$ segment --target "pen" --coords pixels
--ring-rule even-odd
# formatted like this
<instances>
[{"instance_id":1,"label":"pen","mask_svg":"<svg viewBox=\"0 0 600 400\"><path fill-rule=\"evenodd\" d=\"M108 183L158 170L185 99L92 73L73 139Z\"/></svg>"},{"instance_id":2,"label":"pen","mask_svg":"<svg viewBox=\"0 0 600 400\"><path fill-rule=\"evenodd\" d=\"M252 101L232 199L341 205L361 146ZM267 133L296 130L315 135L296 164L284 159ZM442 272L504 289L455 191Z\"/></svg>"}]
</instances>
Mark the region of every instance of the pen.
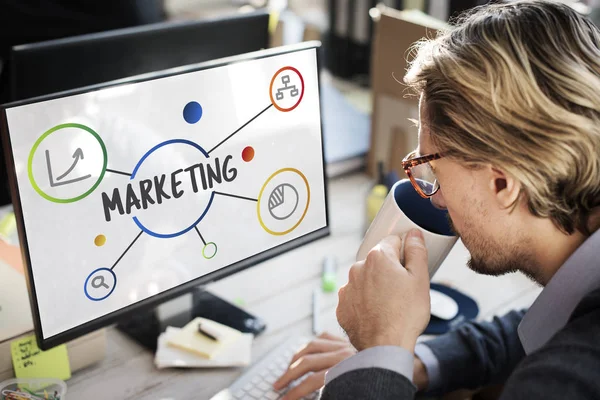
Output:
<instances>
[{"instance_id":1,"label":"pen","mask_svg":"<svg viewBox=\"0 0 600 400\"><path fill-rule=\"evenodd\" d=\"M318 335L321 330L319 322L320 299L320 291L317 287L313 290L312 303L312 326L313 334Z\"/></svg>"},{"instance_id":2,"label":"pen","mask_svg":"<svg viewBox=\"0 0 600 400\"><path fill-rule=\"evenodd\" d=\"M213 330L209 327L202 326L202 324L198 324L198 332L212 340L217 341L219 340L218 334Z\"/></svg>"}]
</instances>

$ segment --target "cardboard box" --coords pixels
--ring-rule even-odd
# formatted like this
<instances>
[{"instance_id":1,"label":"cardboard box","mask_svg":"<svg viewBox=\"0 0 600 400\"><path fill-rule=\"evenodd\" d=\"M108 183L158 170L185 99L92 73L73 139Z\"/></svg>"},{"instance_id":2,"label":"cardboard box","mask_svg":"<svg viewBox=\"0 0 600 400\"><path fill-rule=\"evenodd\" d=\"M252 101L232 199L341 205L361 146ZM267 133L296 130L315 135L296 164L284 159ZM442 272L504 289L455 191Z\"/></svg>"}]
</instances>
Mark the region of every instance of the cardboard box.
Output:
<instances>
[{"instance_id":1,"label":"cardboard box","mask_svg":"<svg viewBox=\"0 0 600 400\"><path fill-rule=\"evenodd\" d=\"M371 14L375 22L375 31L371 64L371 87L373 95L373 111L371 125L371 143L367 161L367 171L370 176L376 178L378 162L383 162L385 171L397 169L400 162L395 157L402 157L417 146L417 129L409 118L418 119L418 97L412 96L403 82L407 67L407 59L410 60L408 50L415 42L424 37L435 37L439 29L447 27L446 23L429 16L417 10L401 11L379 5ZM392 149L393 142L402 144L402 148ZM404 172L400 169L395 171L401 176ZM395 137L394 132L404 137ZM394 160L389 159L393 153Z\"/></svg>"},{"instance_id":2,"label":"cardboard box","mask_svg":"<svg viewBox=\"0 0 600 400\"><path fill-rule=\"evenodd\" d=\"M402 162L403 157L415 148L415 135L413 135L413 131L406 131L404 127L397 126L392 128L391 141L388 158L389 162L389 170L395 171L402 178L407 177L400 173L403 171Z\"/></svg>"},{"instance_id":3,"label":"cardboard box","mask_svg":"<svg viewBox=\"0 0 600 400\"><path fill-rule=\"evenodd\" d=\"M275 22L271 22L274 26L272 31L270 27L270 47L273 48L282 46L284 43L284 22L277 18ZM276 17L271 16L271 19L274 19Z\"/></svg>"},{"instance_id":4,"label":"cardboard box","mask_svg":"<svg viewBox=\"0 0 600 400\"><path fill-rule=\"evenodd\" d=\"M314 41L312 40L321 41L322 39L322 35L321 31L317 26L310 24L305 24L305 26L303 36L303 41Z\"/></svg>"}]
</instances>

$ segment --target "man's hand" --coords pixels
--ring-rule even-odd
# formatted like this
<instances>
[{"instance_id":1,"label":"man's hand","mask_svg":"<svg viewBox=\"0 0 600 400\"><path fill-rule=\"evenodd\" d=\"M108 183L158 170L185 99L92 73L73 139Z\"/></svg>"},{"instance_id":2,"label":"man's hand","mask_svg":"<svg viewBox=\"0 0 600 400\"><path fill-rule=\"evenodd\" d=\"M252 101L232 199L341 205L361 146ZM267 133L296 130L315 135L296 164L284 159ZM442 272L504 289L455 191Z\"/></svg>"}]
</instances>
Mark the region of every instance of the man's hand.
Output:
<instances>
[{"instance_id":1,"label":"man's hand","mask_svg":"<svg viewBox=\"0 0 600 400\"><path fill-rule=\"evenodd\" d=\"M393 345L403 347L412 353L418 337L426 327L430 317L429 278L427 263L427 252L422 235L419 230L413 230L405 237L404 254L405 265L400 264L401 239L396 236L388 236L370 251L365 260L355 263L351 268L349 274L349 282L338 291L339 303L336 311L338 321L349 337L350 341L358 351L380 345Z\"/></svg>"},{"instance_id":2,"label":"man's hand","mask_svg":"<svg viewBox=\"0 0 600 400\"><path fill-rule=\"evenodd\" d=\"M295 400L307 395L321 388L324 384L325 373L333 366L356 353L356 351L347 340L324 332L293 356L288 369L273 385L275 390L279 390L288 386L291 382L296 380L308 373L312 373L309 377L286 393L282 400Z\"/></svg>"}]
</instances>

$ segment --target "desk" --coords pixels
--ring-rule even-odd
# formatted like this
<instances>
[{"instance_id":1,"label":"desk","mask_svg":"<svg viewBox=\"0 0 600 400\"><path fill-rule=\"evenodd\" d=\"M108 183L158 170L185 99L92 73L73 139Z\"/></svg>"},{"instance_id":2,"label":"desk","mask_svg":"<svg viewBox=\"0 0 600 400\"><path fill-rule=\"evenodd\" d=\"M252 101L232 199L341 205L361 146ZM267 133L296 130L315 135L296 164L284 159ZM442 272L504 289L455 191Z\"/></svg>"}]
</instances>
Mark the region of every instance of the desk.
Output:
<instances>
[{"instance_id":1,"label":"desk","mask_svg":"<svg viewBox=\"0 0 600 400\"><path fill-rule=\"evenodd\" d=\"M319 285L322 259L327 254L333 254L338 260L339 283L344 283L364 232L364 220L365 198L373 182L365 175L361 173L330 180L329 188L331 236L285 254L213 284L208 289L226 299L244 298L247 310L266 319L268 329L254 341L252 358L256 360L285 338L295 334L311 335L311 297L313 288ZM107 329L107 356L102 362L74 374L68 382L68 399L121 399L207 399L232 382L242 373L242 368L182 370L159 370L154 367L152 354L115 329ZM481 307L480 318L486 319L510 309L528 306L541 290L521 274L513 274L500 277L479 276L464 266L469 255L459 241L433 280L452 285L476 299ZM342 334L335 317L337 294L323 294L321 316L323 329Z\"/></svg>"}]
</instances>

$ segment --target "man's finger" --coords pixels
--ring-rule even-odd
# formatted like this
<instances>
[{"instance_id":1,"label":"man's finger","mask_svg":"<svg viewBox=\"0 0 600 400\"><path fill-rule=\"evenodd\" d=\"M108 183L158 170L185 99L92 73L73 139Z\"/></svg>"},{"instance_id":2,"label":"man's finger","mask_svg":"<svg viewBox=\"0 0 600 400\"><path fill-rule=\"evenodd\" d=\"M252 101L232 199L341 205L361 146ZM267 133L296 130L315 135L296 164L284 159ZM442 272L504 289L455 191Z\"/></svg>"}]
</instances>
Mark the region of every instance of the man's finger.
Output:
<instances>
[{"instance_id":1,"label":"man's finger","mask_svg":"<svg viewBox=\"0 0 600 400\"><path fill-rule=\"evenodd\" d=\"M405 236L404 251L404 267L412 274L419 277L423 277L426 273L428 276L428 256L427 251L422 233L417 229L413 229Z\"/></svg>"},{"instance_id":2,"label":"man's finger","mask_svg":"<svg viewBox=\"0 0 600 400\"><path fill-rule=\"evenodd\" d=\"M317 338L312 341L294 355L289 364L292 364L304 355L318 353L323 353L331 351L335 351L341 348L348 346L348 342L344 342L337 340L323 339Z\"/></svg>"},{"instance_id":3,"label":"man's finger","mask_svg":"<svg viewBox=\"0 0 600 400\"><path fill-rule=\"evenodd\" d=\"M402 245L402 241L400 237L396 235L388 235L381 240L378 245L382 251L386 254L388 254L396 260L400 260L400 252Z\"/></svg>"},{"instance_id":4,"label":"man's finger","mask_svg":"<svg viewBox=\"0 0 600 400\"><path fill-rule=\"evenodd\" d=\"M347 285L358 284L360 283L360 277L362 273L362 271L364 267L364 263L354 263L350 268L348 272L348 281Z\"/></svg>"},{"instance_id":5,"label":"man's finger","mask_svg":"<svg viewBox=\"0 0 600 400\"><path fill-rule=\"evenodd\" d=\"M297 386L288 391L285 395L281 400L296 400L308 395L320 389L324 384L326 370L323 370L312 374Z\"/></svg>"}]
</instances>

